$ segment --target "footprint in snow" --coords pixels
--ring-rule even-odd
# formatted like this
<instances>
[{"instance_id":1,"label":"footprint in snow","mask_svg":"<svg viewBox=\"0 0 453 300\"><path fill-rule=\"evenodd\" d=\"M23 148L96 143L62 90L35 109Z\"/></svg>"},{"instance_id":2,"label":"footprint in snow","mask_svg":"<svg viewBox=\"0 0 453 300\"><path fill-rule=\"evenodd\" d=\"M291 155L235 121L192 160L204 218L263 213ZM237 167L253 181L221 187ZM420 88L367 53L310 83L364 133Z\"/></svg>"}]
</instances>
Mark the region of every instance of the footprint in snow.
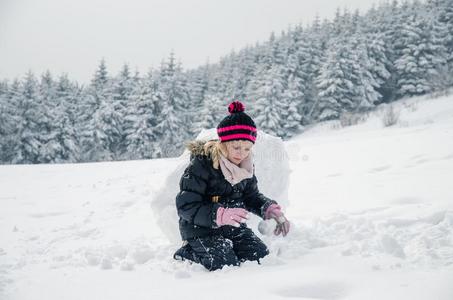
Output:
<instances>
[{"instance_id":1,"label":"footprint in snow","mask_svg":"<svg viewBox=\"0 0 453 300\"><path fill-rule=\"evenodd\" d=\"M387 170L391 168L391 165L385 165L383 166L377 167L369 170L369 173L374 173L381 172Z\"/></svg>"},{"instance_id":2,"label":"footprint in snow","mask_svg":"<svg viewBox=\"0 0 453 300\"><path fill-rule=\"evenodd\" d=\"M414 164L409 164L404 167L409 168L411 168L416 167L423 164L434 161L437 159L425 158L421 158L424 156L420 156L420 158L416 159L414 162Z\"/></svg>"},{"instance_id":3,"label":"footprint in snow","mask_svg":"<svg viewBox=\"0 0 453 300\"><path fill-rule=\"evenodd\" d=\"M40 218L55 217L67 214L67 212L59 211L57 211L55 212L39 213L35 213L29 214L29 217L36 218Z\"/></svg>"}]
</instances>

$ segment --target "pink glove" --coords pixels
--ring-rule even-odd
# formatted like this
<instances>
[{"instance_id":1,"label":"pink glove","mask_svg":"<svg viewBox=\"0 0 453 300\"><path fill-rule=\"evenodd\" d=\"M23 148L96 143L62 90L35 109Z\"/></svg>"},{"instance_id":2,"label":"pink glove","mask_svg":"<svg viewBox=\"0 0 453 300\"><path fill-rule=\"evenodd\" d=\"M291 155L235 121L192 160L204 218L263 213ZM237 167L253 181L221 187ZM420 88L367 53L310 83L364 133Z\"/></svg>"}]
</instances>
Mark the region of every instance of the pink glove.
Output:
<instances>
[{"instance_id":1,"label":"pink glove","mask_svg":"<svg viewBox=\"0 0 453 300\"><path fill-rule=\"evenodd\" d=\"M280 206L276 204L271 204L266 211L265 215L265 219L274 219L277 223L274 233L275 235L279 235L281 232L285 237L288 233L290 228L290 224L282 212Z\"/></svg>"},{"instance_id":2,"label":"pink glove","mask_svg":"<svg viewBox=\"0 0 453 300\"><path fill-rule=\"evenodd\" d=\"M239 227L240 223L244 223L249 217L248 216L248 211L242 208L227 208L219 207L217 211L216 222L219 227L225 225L230 225L235 227Z\"/></svg>"}]
</instances>

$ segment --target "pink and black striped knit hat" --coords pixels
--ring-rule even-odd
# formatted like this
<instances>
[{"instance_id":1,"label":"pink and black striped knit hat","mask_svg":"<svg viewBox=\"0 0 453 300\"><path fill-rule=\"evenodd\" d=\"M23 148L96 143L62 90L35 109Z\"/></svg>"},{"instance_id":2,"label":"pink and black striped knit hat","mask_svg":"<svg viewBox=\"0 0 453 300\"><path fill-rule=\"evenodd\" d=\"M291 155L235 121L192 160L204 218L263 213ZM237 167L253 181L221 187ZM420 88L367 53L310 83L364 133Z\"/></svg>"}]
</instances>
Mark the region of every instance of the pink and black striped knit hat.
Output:
<instances>
[{"instance_id":1,"label":"pink and black striped knit hat","mask_svg":"<svg viewBox=\"0 0 453 300\"><path fill-rule=\"evenodd\" d=\"M244 112L245 107L240 101L235 101L228 105L228 110L230 114L221 121L217 127L217 133L219 137L221 142L236 140L247 140L255 143L257 135L257 131L256 126L252 118Z\"/></svg>"}]
</instances>

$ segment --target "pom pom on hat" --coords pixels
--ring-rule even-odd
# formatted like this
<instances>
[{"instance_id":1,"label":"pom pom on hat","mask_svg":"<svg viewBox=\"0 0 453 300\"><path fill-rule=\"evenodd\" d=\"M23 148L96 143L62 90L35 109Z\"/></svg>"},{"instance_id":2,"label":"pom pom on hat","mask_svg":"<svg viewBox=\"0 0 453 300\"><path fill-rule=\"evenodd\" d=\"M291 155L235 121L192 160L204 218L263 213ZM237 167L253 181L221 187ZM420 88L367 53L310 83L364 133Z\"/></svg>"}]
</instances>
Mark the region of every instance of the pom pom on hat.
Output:
<instances>
[{"instance_id":1,"label":"pom pom on hat","mask_svg":"<svg viewBox=\"0 0 453 300\"><path fill-rule=\"evenodd\" d=\"M255 143L257 135L257 131L256 126L252 118L244 112L245 108L244 104L237 100L229 104L228 109L230 114L221 121L217 127L217 133L221 142L224 142L234 140L247 140Z\"/></svg>"},{"instance_id":2,"label":"pom pom on hat","mask_svg":"<svg viewBox=\"0 0 453 300\"><path fill-rule=\"evenodd\" d=\"M235 100L237 101L232 102L228 107L228 110L230 114L241 112L244 112L245 108L244 104L243 104L239 101Z\"/></svg>"}]
</instances>

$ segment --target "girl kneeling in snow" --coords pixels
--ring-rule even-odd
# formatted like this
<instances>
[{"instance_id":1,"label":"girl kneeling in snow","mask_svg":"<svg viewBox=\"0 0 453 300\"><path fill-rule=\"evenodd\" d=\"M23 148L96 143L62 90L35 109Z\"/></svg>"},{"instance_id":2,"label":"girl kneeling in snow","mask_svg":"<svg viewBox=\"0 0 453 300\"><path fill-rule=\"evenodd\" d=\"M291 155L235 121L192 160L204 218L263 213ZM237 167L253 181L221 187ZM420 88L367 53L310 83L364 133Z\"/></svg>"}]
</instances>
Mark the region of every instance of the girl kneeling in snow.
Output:
<instances>
[{"instance_id":1,"label":"girl kneeling in snow","mask_svg":"<svg viewBox=\"0 0 453 300\"><path fill-rule=\"evenodd\" d=\"M195 141L188 144L188 148L191 152L191 160L180 181L180 191L176 197L176 204L179 217L179 226L184 245L174 253L174 258L178 260L189 260L201 264L209 270L217 270L226 265L239 265L241 261L252 260L258 261L269 253L266 246L245 223L248 218L248 213L251 212L265 219L275 219L277 223L274 233L286 235L289 230L289 224L276 201L269 199L259 192L255 175L251 151L257 136L255 123L244 111L244 106L238 100L229 105L228 109L230 114L223 119L216 128L220 140L212 140L207 142Z\"/></svg>"}]
</instances>

